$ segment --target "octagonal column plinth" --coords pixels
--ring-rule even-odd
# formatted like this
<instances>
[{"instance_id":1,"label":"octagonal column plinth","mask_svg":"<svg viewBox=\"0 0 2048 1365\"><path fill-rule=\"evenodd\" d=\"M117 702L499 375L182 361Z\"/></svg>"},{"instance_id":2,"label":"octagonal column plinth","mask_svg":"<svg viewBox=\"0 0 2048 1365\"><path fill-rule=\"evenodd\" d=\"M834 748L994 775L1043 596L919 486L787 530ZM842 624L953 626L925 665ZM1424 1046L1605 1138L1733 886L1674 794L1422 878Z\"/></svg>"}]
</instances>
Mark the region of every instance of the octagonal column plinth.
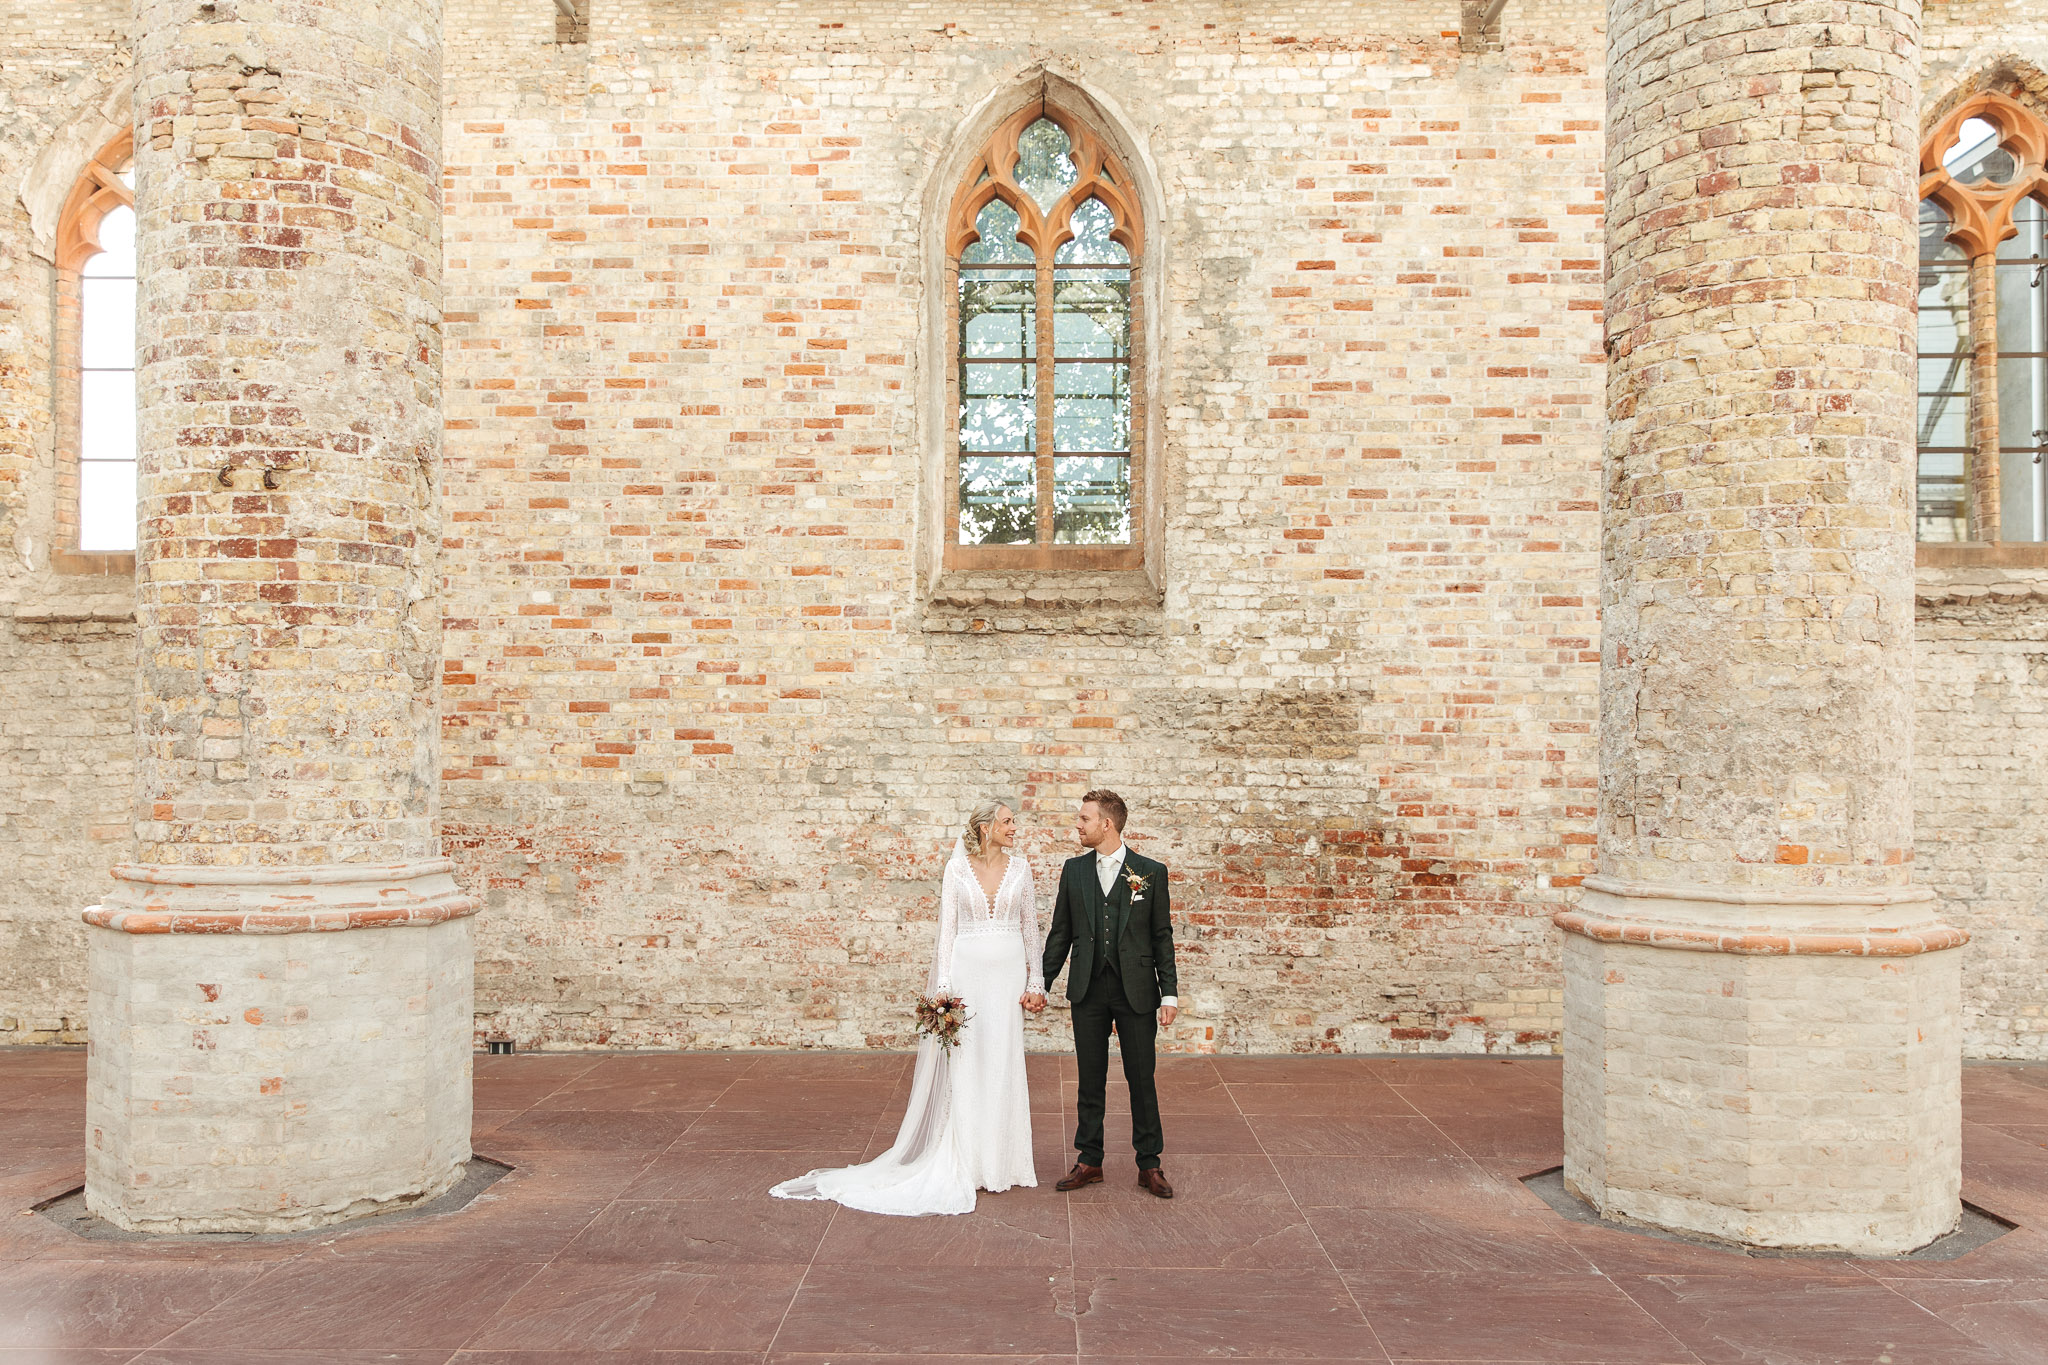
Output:
<instances>
[{"instance_id":1,"label":"octagonal column plinth","mask_svg":"<svg viewBox=\"0 0 2048 1365\"><path fill-rule=\"evenodd\" d=\"M1959 1212L1960 954L1963 932L1939 923L1931 891L1908 887L1851 891L1647 885L1590 878L1579 908L1558 917L1566 935L1566 1183L1608 1216L1745 1244L1889 1254L1923 1245L1955 1228Z\"/></svg>"},{"instance_id":2,"label":"octagonal column plinth","mask_svg":"<svg viewBox=\"0 0 2048 1365\"><path fill-rule=\"evenodd\" d=\"M137 866L116 869L114 893L91 912L88 1206L124 1227L268 1231L317 1224L429 1197L452 1182L468 1154L470 903L452 883L434 831L438 780L441 10L439 0L300 0L290 5L140 0L136 7L138 308Z\"/></svg>"},{"instance_id":3,"label":"octagonal column plinth","mask_svg":"<svg viewBox=\"0 0 2048 1365\"><path fill-rule=\"evenodd\" d=\"M1748 1243L1886 1253L1910 1250L1957 1225L1960 1147L1957 932L1939 923L1929 893L1912 888L1911 797L1918 0L1848 0L1812 9L1748 0L1688 11L1657 0L1610 0L1608 77L1608 417L1603 508L1602 719L1598 875L1559 924L1566 932L1566 1180L1606 1214Z\"/></svg>"},{"instance_id":4,"label":"octagonal column plinth","mask_svg":"<svg viewBox=\"0 0 2048 1365\"><path fill-rule=\"evenodd\" d=\"M430 1199L457 1182L470 1155L473 901L456 887L445 859L409 865L344 865L299 869L118 866L115 893L88 913L92 1060L88 1080L87 1198L94 1211L125 1228L161 1232L281 1231L333 1223Z\"/></svg>"}]
</instances>

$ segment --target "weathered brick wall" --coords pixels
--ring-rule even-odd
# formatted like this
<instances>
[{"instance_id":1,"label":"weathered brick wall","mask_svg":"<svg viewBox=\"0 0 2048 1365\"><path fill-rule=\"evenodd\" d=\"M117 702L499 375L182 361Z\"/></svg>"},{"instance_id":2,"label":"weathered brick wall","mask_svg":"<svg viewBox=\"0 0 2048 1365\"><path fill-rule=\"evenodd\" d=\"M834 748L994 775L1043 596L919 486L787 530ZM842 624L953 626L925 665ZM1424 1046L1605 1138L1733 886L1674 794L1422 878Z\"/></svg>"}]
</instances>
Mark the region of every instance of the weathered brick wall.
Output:
<instances>
[{"instance_id":1,"label":"weathered brick wall","mask_svg":"<svg viewBox=\"0 0 2048 1365\"><path fill-rule=\"evenodd\" d=\"M446 830L468 884L491 899L477 926L483 1024L561 1046L900 1042L903 994L920 981L939 863L957 820L986 787L1016 791L1046 886L1072 795L1101 780L1134 798L1137 838L1177 867L1188 1019L1176 1045L1231 1049L1549 1046L1557 1027L1557 947L1546 916L1586 866L1592 816L1600 327L1601 70L1598 7L1514 0L1499 52L1458 56L1460 6L1442 3L970 5L763 6L595 3L590 44L557 48L550 0L466 0L448 6ZM979 616L1020 626L1021 614L923 606L923 231L948 189L925 184L971 107L1044 63L1109 98L1150 152L1168 211L1162 414L1168 464L1163 609L1099 612L1080 628L957 630ZM84 999L77 915L128 848L127 642L78 647L2 624L0 858L48 869L0 890L0 1017L58 1019ZM62 82L7 65L6 167L25 166L60 116L19 117L119 65L126 5L40 5L7 36L46 65L84 63ZM2029 0L1929 5L1928 70L2031 24ZM7 168L2 329L45 345L47 270L27 249ZM45 360L11 383L0 428L47 462ZM2016 946L1998 1018L2041 999ZM10 555L0 591L43 602L63 587L21 578ZM1922 879L1931 830L1970 815L1935 810L1921 778ZM44 772L38 802L16 797L18 772Z\"/></svg>"},{"instance_id":2,"label":"weathered brick wall","mask_svg":"<svg viewBox=\"0 0 2048 1365\"><path fill-rule=\"evenodd\" d=\"M1915 758L1916 880L1940 894L1945 917L1974 935L1963 959L1963 1042L1966 1055L2038 1059L2048 1056L2048 806L2048 727L2041 713L2048 676L2048 574L2041 571L1921 569L1918 578ZM1998 88L2048 111L2048 10L2033 0L1927 0L1923 41L1922 116L1925 128L1961 99L1981 89Z\"/></svg>"},{"instance_id":3,"label":"weathered brick wall","mask_svg":"<svg viewBox=\"0 0 2048 1365\"><path fill-rule=\"evenodd\" d=\"M84 933L76 912L106 885L105 869L132 848L129 825L134 645L131 585L95 577L68 577L50 572L56 487L51 380L54 277L26 199L49 200L37 169L64 160L59 143L99 128L102 108L125 84L130 7L125 0L56 0L47 4L0 6L0 1043L80 1040L84 1029Z\"/></svg>"},{"instance_id":4,"label":"weathered brick wall","mask_svg":"<svg viewBox=\"0 0 2048 1365\"><path fill-rule=\"evenodd\" d=\"M1133 800L1136 838L1175 867L1187 1004L1174 1045L1226 1048L1550 1047L1557 1021L1551 912L1582 867L1591 818L1601 88L1595 31L1460 61L1455 5L952 5L926 22L890 3L813 8L598 4L587 49L512 30L449 72L447 832L489 905L480 923L479 1006L515 1035L565 1044L848 1045L897 1040L929 940L932 888L956 823L984 791L1015 791L1046 889L1075 797L1102 782ZM927 605L919 491L928 441L922 251L953 186L927 184L967 113L989 97L1016 102L1043 63L1123 113L1167 204L1158 412L1165 423L1164 606L1059 613ZM540 53L557 79L514 91L497 68L531 69Z\"/></svg>"},{"instance_id":5,"label":"weathered brick wall","mask_svg":"<svg viewBox=\"0 0 2048 1365\"><path fill-rule=\"evenodd\" d=\"M1940 894L1945 915L1974 936L1964 958L1963 1037L1968 1055L2039 1059L2048 1051L2048 782L2048 572L1921 571L1917 626L1916 879Z\"/></svg>"},{"instance_id":6,"label":"weathered brick wall","mask_svg":"<svg viewBox=\"0 0 2048 1365\"><path fill-rule=\"evenodd\" d=\"M1976 90L2015 80L2039 99L2048 98L2048 12L2035 0L1924 0L1924 14L1921 79L1923 118L1929 123L1955 101Z\"/></svg>"}]
</instances>

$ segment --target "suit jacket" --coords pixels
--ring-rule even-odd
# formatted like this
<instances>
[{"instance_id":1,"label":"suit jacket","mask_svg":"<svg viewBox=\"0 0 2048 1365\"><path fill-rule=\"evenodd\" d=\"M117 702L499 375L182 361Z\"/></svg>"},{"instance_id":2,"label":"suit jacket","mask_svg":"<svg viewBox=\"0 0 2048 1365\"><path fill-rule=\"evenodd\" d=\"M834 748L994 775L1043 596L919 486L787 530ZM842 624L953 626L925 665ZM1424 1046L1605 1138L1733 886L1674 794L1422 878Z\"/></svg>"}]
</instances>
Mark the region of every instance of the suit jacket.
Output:
<instances>
[{"instance_id":1,"label":"suit jacket","mask_svg":"<svg viewBox=\"0 0 2048 1365\"><path fill-rule=\"evenodd\" d=\"M1068 860L1062 868L1043 960L1044 978L1049 989L1071 954L1072 966L1067 985L1067 999L1078 1003L1092 981L1105 926L1113 930L1120 918L1123 926L1112 945L1127 1001L1136 1010L1156 1009L1162 996L1178 995L1167 867L1127 846L1123 866L1107 897L1101 890L1095 854L1091 851ZM1133 888L1131 877L1134 873L1145 881L1142 891Z\"/></svg>"}]
</instances>

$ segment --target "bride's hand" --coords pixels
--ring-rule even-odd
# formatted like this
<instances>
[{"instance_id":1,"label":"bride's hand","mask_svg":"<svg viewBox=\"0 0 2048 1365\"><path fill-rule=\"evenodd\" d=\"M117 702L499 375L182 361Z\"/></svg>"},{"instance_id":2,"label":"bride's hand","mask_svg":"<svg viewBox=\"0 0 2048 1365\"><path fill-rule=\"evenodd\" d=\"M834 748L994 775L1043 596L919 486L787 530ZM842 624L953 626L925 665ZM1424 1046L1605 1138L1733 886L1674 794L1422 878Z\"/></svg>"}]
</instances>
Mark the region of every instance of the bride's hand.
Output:
<instances>
[{"instance_id":1,"label":"bride's hand","mask_svg":"<svg viewBox=\"0 0 2048 1365\"><path fill-rule=\"evenodd\" d=\"M1046 998L1043 993L1026 991L1020 998L1020 1003L1025 1010L1034 1013L1042 1011L1046 1004Z\"/></svg>"}]
</instances>

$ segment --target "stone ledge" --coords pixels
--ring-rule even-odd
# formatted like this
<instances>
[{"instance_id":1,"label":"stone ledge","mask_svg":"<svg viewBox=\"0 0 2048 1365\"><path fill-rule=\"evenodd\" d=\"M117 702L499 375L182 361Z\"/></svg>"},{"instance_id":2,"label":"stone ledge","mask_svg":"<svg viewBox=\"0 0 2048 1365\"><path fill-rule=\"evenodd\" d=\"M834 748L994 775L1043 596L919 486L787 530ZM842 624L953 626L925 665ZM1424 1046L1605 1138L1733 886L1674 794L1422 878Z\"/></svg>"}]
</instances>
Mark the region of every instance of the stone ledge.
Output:
<instances>
[{"instance_id":1,"label":"stone ledge","mask_svg":"<svg viewBox=\"0 0 2048 1365\"><path fill-rule=\"evenodd\" d=\"M1915 547L1916 567L1943 569L1973 567L1988 567L2048 570L2048 542L2001 541L1997 542L1918 542Z\"/></svg>"},{"instance_id":2,"label":"stone ledge","mask_svg":"<svg viewBox=\"0 0 2048 1365\"><path fill-rule=\"evenodd\" d=\"M56 550L51 553L49 563L52 572L67 576L91 576L125 578L132 581L136 572L136 555L134 551L118 552L89 552L70 550Z\"/></svg>"},{"instance_id":3,"label":"stone ledge","mask_svg":"<svg viewBox=\"0 0 2048 1365\"><path fill-rule=\"evenodd\" d=\"M1559 911L1552 920L1561 929L1596 941L1658 948L1766 956L1903 957L1947 950L1968 943L1969 932L1950 926L1936 926L1923 931L1875 930L1860 934L1782 933L1759 930L1736 932L1597 918L1582 911Z\"/></svg>"},{"instance_id":4,"label":"stone ledge","mask_svg":"<svg viewBox=\"0 0 2048 1365\"><path fill-rule=\"evenodd\" d=\"M1922 584L1916 588L1916 606L1960 605L1967 606L2021 607L2048 604L2048 581L2023 582Z\"/></svg>"},{"instance_id":5,"label":"stone ledge","mask_svg":"<svg viewBox=\"0 0 2048 1365\"><path fill-rule=\"evenodd\" d=\"M923 614L922 629L937 633L1049 632L1153 634L1163 630L1163 592L1143 570L1085 572L955 571L943 574L930 591Z\"/></svg>"},{"instance_id":6,"label":"stone ledge","mask_svg":"<svg viewBox=\"0 0 2048 1365\"><path fill-rule=\"evenodd\" d=\"M128 934L237 934L254 935L339 932L360 929L431 926L475 914L481 902L461 891L453 880L451 860L435 859L410 864L334 865L300 868L198 867L122 864L112 869L118 888L104 903L82 912L85 924Z\"/></svg>"},{"instance_id":7,"label":"stone ledge","mask_svg":"<svg viewBox=\"0 0 2048 1365\"><path fill-rule=\"evenodd\" d=\"M1931 562L1923 556L1915 573L1915 604L1922 608L1944 606L2019 608L2048 604L2048 555L2026 559L2007 557L1971 558L1956 555ZM2007 546L1989 547L1962 545L1933 547L1946 550L2011 549L2048 551L2048 544L2037 546Z\"/></svg>"},{"instance_id":8,"label":"stone ledge","mask_svg":"<svg viewBox=\"0 0 2048 1365\"><path fill-rule=\"evenodd\" d=\"M1957 948L1970 941L1968 931L1941 923L1932 912L1935 896L1931 889L1907 885L1860 888L1818 887L1759 887L1640 882L1593 875L1583 882L1584 899L1578 907L1557 911L1552 918L1559 929L1597 942L1680 950L1760 956L1905 957Z\"/></svg>"}]
</instances>

